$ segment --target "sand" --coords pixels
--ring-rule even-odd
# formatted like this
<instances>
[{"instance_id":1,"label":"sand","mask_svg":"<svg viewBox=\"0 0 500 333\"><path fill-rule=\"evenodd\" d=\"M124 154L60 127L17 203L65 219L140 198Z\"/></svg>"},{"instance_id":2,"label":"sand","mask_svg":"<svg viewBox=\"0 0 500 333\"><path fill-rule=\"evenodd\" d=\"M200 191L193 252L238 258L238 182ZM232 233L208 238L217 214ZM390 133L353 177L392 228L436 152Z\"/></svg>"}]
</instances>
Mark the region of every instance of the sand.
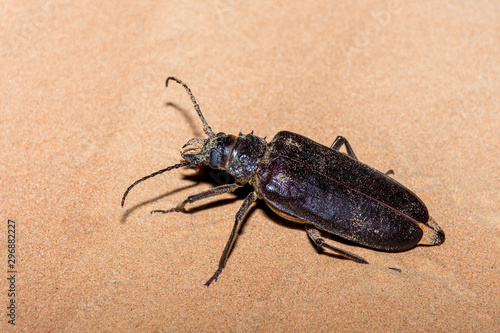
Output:
<instances>
[{"instance_id":1,"label":"sand","mask_svg":"<svg viewBox=\"0 0 500 333\"><path fill-rule=\"evenodd\" d=\"M2 221L1 330L46 331L106 331L343 332L500 332L500 203L500 110L500 3L493 1L389 1L313 2L219 1L203 4L193 1L127 1L104 3L56 0L3 4L0 54L1 136L0 216ZM135 180L180 161L179 149L192 137L203 136L202 126L185 91L178 84L164 88L165 77L175 75L189 84L213 130L229 133L249 132L270 139L281 130L296 132L329 146L339 134L348 139L360 160L382 171L394 169L394 178L411 189L425 202L431 215L446 233L446 243L435 247L419 247L399 254L375 251L326 236L326 240L371 262L367 266L326 254L318 254L301 226L280 218L262 202L250 208L225 271L208 289L203 284L214 272L245 192L228 194L189 206L186 213L150 215L150 210L170 208L192 194L211 188L214 176L192 177L194 170L175 170L144 182L131 191L124 208L120 207L121 194ZM7 273L8 220L15 221L15 273ZM10 301L15 300L15 327L7 322ZM16 297L7 295L12 286Z\"/></svg>"}]
</instances>

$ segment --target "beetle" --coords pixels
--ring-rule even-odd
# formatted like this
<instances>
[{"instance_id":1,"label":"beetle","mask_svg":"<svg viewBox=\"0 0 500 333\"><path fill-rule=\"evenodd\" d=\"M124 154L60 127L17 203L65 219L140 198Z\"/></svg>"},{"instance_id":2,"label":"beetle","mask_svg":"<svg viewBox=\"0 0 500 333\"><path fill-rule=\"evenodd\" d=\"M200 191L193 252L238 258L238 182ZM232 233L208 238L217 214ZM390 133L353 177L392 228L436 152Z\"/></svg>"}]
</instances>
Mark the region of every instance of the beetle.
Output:
<instances>
[{"instance_id":1,"label":"beetle","mask_svg":"<svg viewBox=\"0 0 500 333\"><path fill-rule=\"evenodd\" d=\"M197 167L208 166L213 169L224 170L235 178L235 183L222 185L191 196L170 210L155 210L150 213L168 213L182 211L186 204L233 191L247 184L253 186L253 191L247 195L238 211L228 240L221 256L217 270L205 284L207 287L218 278L225 266L236 237L239 225L251 204L261 198L276 213L285 219L305 225L306 232L318 248L326 248L344 257L359 263L369 263L363 258L326 243L319 229L372 249L387 251L406 251L418 245L439 245L445 241L444 232L430 216L424 203L412 192L389 176L390 171L385 174L359 161L348 141L339 135L329 148L301 135L286 131L279 132L269 143L252 133L235 135L213 132L204 117L196 100L189 87L176 77L167 77L166 84L173 80L183 86L189 96L202 123L204 132L209 138L192 138L182 147L180 152L183 162L158 171L138 180L128 187L123 195L121 203L122 208L129 191L140 182L168 171L186 166ZM347 153L339 152L343 146Z\"/></svg>"}]
</instances>

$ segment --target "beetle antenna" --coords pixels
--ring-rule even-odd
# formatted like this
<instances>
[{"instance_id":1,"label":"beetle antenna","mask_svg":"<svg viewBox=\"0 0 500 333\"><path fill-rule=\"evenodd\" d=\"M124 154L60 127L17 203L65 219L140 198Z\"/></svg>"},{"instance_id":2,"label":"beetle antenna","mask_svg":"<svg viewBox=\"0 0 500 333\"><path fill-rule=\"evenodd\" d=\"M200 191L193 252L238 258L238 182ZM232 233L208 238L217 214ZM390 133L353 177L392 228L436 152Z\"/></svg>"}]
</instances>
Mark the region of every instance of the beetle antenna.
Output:
<instances>
[{"instance_id":1,"label":"beetle antenna","mask_svg":"<svg viewBox=\"0 0 500 333\"><path fill-rule=\"evenodd\" d=\"M178 83L182 85L185 89L190 97L195 109L197 112L203 124L203 129L206 134L210 137L214 137L215 135L211 128L206 121L195 98L190 89L186 84L179 79L175 77L168 77L166 80L166 85L168 88L168 84L170 80L173 80Z\"/></svg>"},{"instance_id":2,"label":"beetle antenna","mask_svg":"<svg viewBox=\"0 0 500 333\"><path fill-rule=\"evenodd\" d=\"M121 204L122 208L124 205L125 199L128 194L133 187L139 183L162 173L175 169L185 166L191 165L191 163L189 162L185 162L183 163L177 164L164 169L160 170L149 175L138 180L128 187L124 194L122 198Z\"/></svg>"}]
</instances>

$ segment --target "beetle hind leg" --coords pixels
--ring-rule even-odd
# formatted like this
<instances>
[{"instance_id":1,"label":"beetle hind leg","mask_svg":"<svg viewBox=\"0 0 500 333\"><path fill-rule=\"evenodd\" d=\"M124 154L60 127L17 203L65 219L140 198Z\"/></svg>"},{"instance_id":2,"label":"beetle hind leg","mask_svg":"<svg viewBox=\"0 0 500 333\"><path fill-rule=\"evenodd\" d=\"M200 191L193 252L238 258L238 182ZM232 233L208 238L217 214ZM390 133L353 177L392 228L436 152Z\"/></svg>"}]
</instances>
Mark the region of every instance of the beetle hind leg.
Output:
<instances>
[{"instance_id":1,"label":"beetle hind leg","mask_svg":"<svg viewBox=\"0 0 500 333\"><path fill-rule=\"evenodd\" d=\"M344 137L340 136L338 136L333 143L330 148L334 150L339 151L342 146L344 145L346 149L348 156L356 160L358 160L353 150L348 141Z\"/></svg>"},{"instance_id":2,"label":"beetle hind leg","mask_svg":"<svg viewBox=\"0 0 500 333\"><path fill-rule=\"evenodd\" d=\"M351 146L347 140L342 136L338 136L332 144L330 148L337 151L340 151L340 148L344 145L346 149L347 153L348 156L356 160L358 160ZM384 173L388 176L394 175L394 171L391 169Z\"/></svg>"},{"instance_id":3,"label":"beetle hind leg","mask_svg":"<svg viewBox=\"0 0 500 333\"><path fill-rule=\"evenodd\" d=\"M305 224L306 231L308 235L318 247L326 248L346 258L354 261L360 263L368 264L368 262L362 258L358 256L338 248L332 246L326 243L325 242L321 235L319 230L315 228L308 224Z\"/></svg>"}]
</instances>

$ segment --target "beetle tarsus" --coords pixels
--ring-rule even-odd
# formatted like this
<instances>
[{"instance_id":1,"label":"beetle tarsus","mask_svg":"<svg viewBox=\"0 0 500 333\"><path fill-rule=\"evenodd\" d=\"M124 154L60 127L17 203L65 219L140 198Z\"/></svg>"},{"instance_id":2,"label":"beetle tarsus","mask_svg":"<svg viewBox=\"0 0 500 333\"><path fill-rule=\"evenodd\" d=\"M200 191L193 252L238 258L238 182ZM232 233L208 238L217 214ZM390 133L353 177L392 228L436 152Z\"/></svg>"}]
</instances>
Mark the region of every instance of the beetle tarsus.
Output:
<instances>
[{"instance_id":1,"label":"beetle tarsus","mask_svg":"<svg viewBox=\"0 0 500 333\"><path fill-rule=\"evenodd\" d=\"M222 271L222 270L221 266L215 273L204 285L208 287L209 287L209 286L213 281L217 281L217 280L219 276Z\"/></svg>"}]
</instances>

